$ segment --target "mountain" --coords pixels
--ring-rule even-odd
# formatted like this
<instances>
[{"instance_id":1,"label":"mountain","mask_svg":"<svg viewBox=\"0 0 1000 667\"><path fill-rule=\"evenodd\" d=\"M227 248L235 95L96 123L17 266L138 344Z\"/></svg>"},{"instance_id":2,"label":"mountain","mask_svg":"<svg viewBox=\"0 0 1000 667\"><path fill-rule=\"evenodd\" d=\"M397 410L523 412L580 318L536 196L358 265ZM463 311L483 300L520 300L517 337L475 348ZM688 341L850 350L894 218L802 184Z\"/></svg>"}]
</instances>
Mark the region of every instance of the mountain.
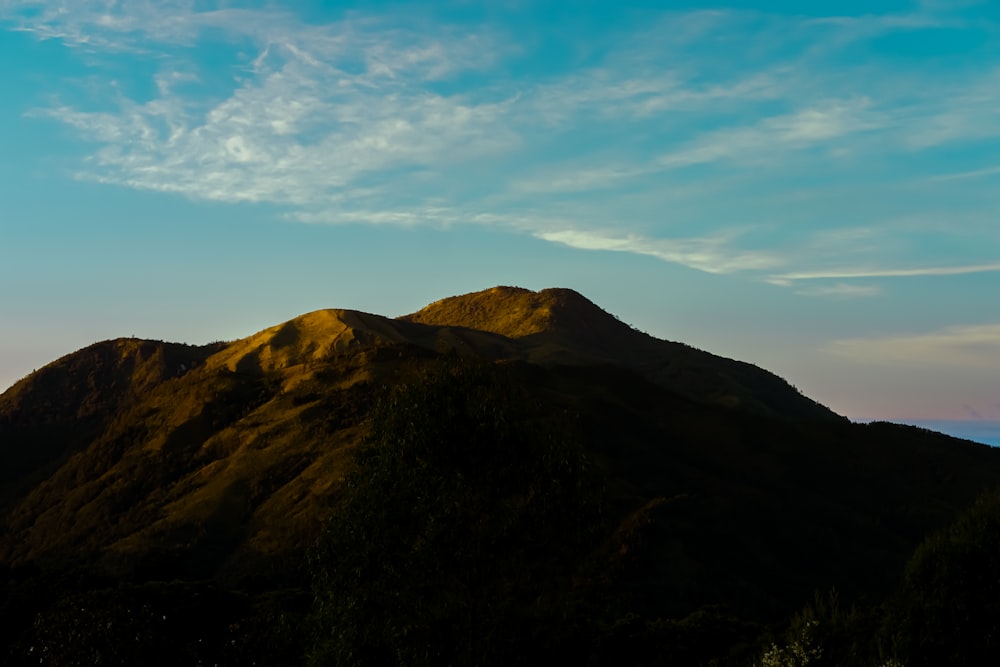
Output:
<instances>
[{"instance_id":1,"label":"mountain","mask_svg":"<svg viewBox=\"0 0 1000 667\"><path fill-rule=\"evenodd\" d=\"M835 588L847 596L881 596L891 590L910 554L927 534L948 524L983 491L1000 484L1000 451L913 427L851 424L763 369L638 332L572 290L499 287L435 302L418 312L394 319L351 310L317 310L236 341L198 346L128 339L100 342L42 367L0 396L0 562L10 636L80 637L77 595L117 610L160 604L185 609L210 588L231 606L212 614L246 641L265 601L286 615L310 598L307 559L325 527L363 517L362 533L392 537L421 518L406 514L422 504L463 527L439 534L441 554L509 554L518 571L552 573L543 583L498 566L481 590L519 600L555 600L632 619L661 640L675 619L715 619L724 608L733 645L748 650L747 630L790 614L820 590ZM372 442L431 447L413 459L387 459L388 480L367 486L356 477L380 460ZM585 526L559 503L602 508ZM498 510L496 544L473 541ZM615 646L632 632L611 619L606 640ZM436 580L441 567L420 560L418 579ZM347 559L362 543L352 538L332 551ZM587 482L561 480L563 470L587 471ZM525 532L539 516L554 517L541 533ZM462 443L480 443L488 454L470 458ZM297 590L290 608L274 595ZM472 594L458 587L445 606ZM578 544L571 552L537 545ZM358 501L361 488L379 489ZM379 534L379 520L395 528Z\"/></svg>"},{"instance_id":2,"label":"mountain","mask_svg":"<svg viewBox=\"0 0 1000 667\"><path fill-rule=\"evenodd\" d=\"M499 334L515 341L520 358L547 366L562 364L584 365L605 364L629 368L656 384L696 400L776 416L813 419L838 419L833 412L804 396L777 376L749 364L719 357L682 344L660 340L630 327L571 289L547 289L536 292L514 287L497 287L486 291L443 299L400 320L439 327L462 327Z\"/></svg>"},{"instance_id":3,"label":"mountain","mask_svg":"<svg viewBox=\"0 0 1000 667\"><path fill-rule=\"evenodd\" d=\"M40 479L53 471L52 466L83 447L99 435L109 418L124 411L161 383L197 366L218 349L217 345L199 347L133 339L120 339L98 343L56 361L11 387L0 398L0 428L4 434L1 443L0 487Z\"/></svg>"}]
</instances>

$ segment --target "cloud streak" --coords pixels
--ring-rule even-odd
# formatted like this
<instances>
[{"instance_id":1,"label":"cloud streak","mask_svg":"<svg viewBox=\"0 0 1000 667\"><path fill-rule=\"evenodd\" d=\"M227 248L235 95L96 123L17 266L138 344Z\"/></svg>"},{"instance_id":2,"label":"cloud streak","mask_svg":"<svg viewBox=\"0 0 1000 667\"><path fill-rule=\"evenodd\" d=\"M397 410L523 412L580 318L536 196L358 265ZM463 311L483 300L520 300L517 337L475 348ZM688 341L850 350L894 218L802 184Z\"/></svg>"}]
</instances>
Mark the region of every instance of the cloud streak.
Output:
<instances>
[{"instance_id":1,"label":"cloud streak","mask_svg":"<svg viewBox=\"0 0 1000 667\"><path fill-rule=\"evenodd\" d=\"M519 139L499 122L505 100L481 101L432 93L423 84L447 76L454 67L475 67L471 36L448 43L394 30L377 38L357 33L351 25L297 32L283 17L268 33L261 25L263 16L241 12L186 19L186 25L224 27L259 41L260 51L233 73L228 97L208 105L187 97L171 83L185 78L181 71L160 72L157 96L145 103L121 97L114 112L85 111L67 104L41 112L79 130L86 138L106 144L93 155L79 177L141 189L180 193L193 198L234 202L265 202L312 208L335 204L347 188L364 190L372 178L403 177L411 170L439 168L509 150ZM153 36L169 40L177 33L160 28Z\"/></svg>"},{"instance_id":2,"label":"cloud streak","mask_svg":"<svg viewBox=\"0 0 1000 667\"><path fill-rule=\"evenodd\" d=\"M790 114L766 118L753 127L721 130L711 134L678 151L662 155L657 161L664 167L682 167L724 160L739 160L756 163L783 159L785 150L802 150L818 145L824 145L841 137L881 127L886 123L875 114L866 111L869 101L862 99L828 103L819 107L802 109Z\"/></svg>"},{"instance_id":3,"label":"cloud streak","mask_svg":"<svg viewBox=\"0 0 1000 667\"><path fill-rule=\"evenodd\" d=\"M1000 272L1000 262L995 263L961 266L908 268L892 268L888 269L870 268L840 269L798 272L787 273L770 276L768 280L774 284L781 285L788 285L798 281L841 279L872 278L894 278L948 276L964 275L991 272Z\"/></svg>"},{"instance_id":4,"label":"cloud streak","mask_svg":"<svg viewBox=\"0 0 1000 667\"><path fill-rule=\"evenodd\" d=\"M579 249L623 252L651 256L665 261L684 265L704 272L721 274L769 268L782 261L769 253L743 251L733 248L733 234L722 234L701 238L673 239L652 239L634 235L625 236L595 231L562 230L535 233L538 238Z\"/></svg>"},{"instance_id":5,"label":"cloud streak","mask_svg":"<svg viewBox=\"0 0 1000 667\"><path fill-rule=\"evenodd\" d=\"M880 296L883 292L880 287L871 285L857 285L853 284L837 283L837 284L826 286L810 286L801 288L796 291L797 294L805 296L819 296L839 298L851 298Z\"/></svg>"},{"instance_id":6,"label":"cloud streak","mask_svg":"<svg viewBox=\"0 0 1000 667\"><path fill-rule=\"evenodd\" d=\"M514 29L522 21L458 25L419 13L374 16L356 12L308 23L291 11L190 0L89 2L0 0L0 22L41 39L58 40L104 69L106 85L90 98L65 92L54 103L29 113L60 122L97 147L75 171L80 179L204 200L277 204L287 219L307 222L418 225L490 224L575 248L641 254L701 271L744 275L819 297L846 298L881 295L880 286L849 281L1000 271L995 261L962 264L955 255L924 262L913 252L884 250L871 262L871 240L860 236L837 243L836 260L846 269L831 269L835 252L819 243L845 226L843 218L814 209L761 214L760 197L800 193L829 184L858 189L875 180L926 183L973 182L996 171L963 167L943 177L933 168L935 152L1000 138L1000 67L970 66L956 76L929 75L917 64L851 60L851 50L884 35L939 30L994 30L928 5L903 14L808 18L733 11L666 12L653 21L625 26L584 60L526 76L511 74L539 57ZM125 56L155 69L151 81L112 80L113 64ZM205 47L227 54L226 68L207 71L196 54ZM867 220L851 219L850 230L887 230L884 220L873 213ZM998 240L986 227L977 238L980 248ZM720 195L712 191L724 177L732 187ZM785 240L767 245L758 240L768 235ZM832 285L800 285L825 280Z\"/></svg>"},{"instance_id":7,"label":"cloud streak","mask_svg":"<svg viewBox=\"0 0 1000 667\"><path fill-rule=\"evenodd\" d=\"M864 338L851 338L834 341L828 349L832 354L864 364L895 365L910 368L959 368L969 370L994 372L1000 369L1000 324L981 324L979 325L957 326L922 334L911 334Z\"/></svg>"}]
</instances>

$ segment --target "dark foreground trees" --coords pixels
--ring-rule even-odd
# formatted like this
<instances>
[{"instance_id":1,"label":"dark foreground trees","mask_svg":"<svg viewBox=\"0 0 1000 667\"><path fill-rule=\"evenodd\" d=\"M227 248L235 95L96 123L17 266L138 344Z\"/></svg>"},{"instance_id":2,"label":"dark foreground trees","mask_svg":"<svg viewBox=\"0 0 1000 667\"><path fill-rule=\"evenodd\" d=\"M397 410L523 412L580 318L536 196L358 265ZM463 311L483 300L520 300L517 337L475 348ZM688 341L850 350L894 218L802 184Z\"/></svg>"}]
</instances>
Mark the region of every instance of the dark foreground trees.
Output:
<instances>
[{"instance_id":1,"label":"dark foreground trees","mask_svg":"<svg viewBox=\"0 0 1000 667\"><path fill-rule=\"evenodd\" d=\"M947 665L956 667L995 664L1000 653L1000 489L984 494L950 526L927 537L908 561L896 591L881 603L841 605L835 593L820 595L792 619L782 639L771 644L757 664L775 667L815 666L928 667Z\"/></svg>"},{"instance_id":2,"label":"dark foreground trees","mask_svg":"<svg viewBox=\"0 0 1000 667\"><path fill-rule=\"evenodd\" d=\"M314 665L451 665L536 663L544 654L572 656L574 641L583 633L584 611L578 588L601 531L602 479L559 416L538 414L501 367L454 363L389 393L375 409L370 442L359 455L356 470L346 482L342 503L314 551L312 561L316 589Z\"/></svg>"},{"instance_id":3,"label":"dark foreground trees","mask_svg":"<svg viewBox=\"0 0 1000 667\"><path fill-rule=\"evenodd\" d=\"M917 550L907 566L903 585L890 610L889 623L909 667L937 665L992 665L1000 654L1000 490L984 495L950 527L928 538Z\"/></svg>"},{"instance_id":4,"label":"dark foreground trees","mask_svg":"<svg viewBox=\"0 0 1000 667\"><path fill-rule=\"evenodd\" d=\"M368 388L352 406L372 430L329 513L331 518L306 567L276 565L232 591L214 582L179 579L191 570L157 568L131 580L97 578L51 569L0 570L0 612L7 634L0 639L0 664L140 664L301 665L306 658L314 665L452 664L701 665L861 665L870 667L992 664L1000 646L1000 495L987 496L949 529L934 534L903 564L928 526L941 526L970 500L986 479L963 474L982 452L902 442L884 451L877 448L879 434L846 426L834 433L698 407L611 370L458 363L422 356L397 369L406 379L370 409ZM903 453L923 462L930 473L902 472L897 483L867 472L875 455L897 462ZM780 621L805 600L835 584L843 597L821 595L790 623ZM844 559L844 574L831 584L829 561ZM323 403L308 407L313 420L330 415ZM318 383L301 402L311 403L324 389ZM318 429L296 429L302 438L317 438ZM901 539L877 539L883 528ZM954 490L935 485L941 476ZM798 548L818 539L815 549Z\"/></svg>"}]
</instances>

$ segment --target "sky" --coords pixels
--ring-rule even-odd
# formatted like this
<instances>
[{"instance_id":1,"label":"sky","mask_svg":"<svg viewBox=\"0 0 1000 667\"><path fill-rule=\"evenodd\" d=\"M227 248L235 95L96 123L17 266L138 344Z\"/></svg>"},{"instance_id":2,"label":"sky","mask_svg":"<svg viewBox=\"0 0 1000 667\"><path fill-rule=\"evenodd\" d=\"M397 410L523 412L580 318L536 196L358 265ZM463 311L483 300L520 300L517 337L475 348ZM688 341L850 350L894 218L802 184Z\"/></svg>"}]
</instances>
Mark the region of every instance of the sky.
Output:
<instances>
[{"instance_id":1,"label":"sky","mask_svg":"<svg viewBox=\"0 0 1000 667\"><path fill-rule=\"evenodd\" d=\"M247 2L236 0L0 0L0 390L54 359L98 340L128 336L198 343L239 338L313 309L343 306L395 317L447 296L503 285L573 288L640 330L769 369L852 420L975 422L980 441L1000 436L1000 14L997 3L948 0L861 2L629 2L625 1Z\"/></svg>"}]
</instances>

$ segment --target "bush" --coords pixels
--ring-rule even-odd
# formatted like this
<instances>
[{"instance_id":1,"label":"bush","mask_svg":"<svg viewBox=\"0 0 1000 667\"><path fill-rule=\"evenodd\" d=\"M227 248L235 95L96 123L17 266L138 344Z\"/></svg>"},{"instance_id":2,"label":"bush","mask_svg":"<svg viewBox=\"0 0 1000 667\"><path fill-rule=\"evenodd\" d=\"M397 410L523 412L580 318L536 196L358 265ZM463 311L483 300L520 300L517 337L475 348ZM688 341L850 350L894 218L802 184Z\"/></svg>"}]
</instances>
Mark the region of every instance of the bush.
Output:
<instances>
[{"instance_id":1,"label":"bush","mask_svg":"<svg viewBox=\"0 0 1000 667\"><path fill-rule=\"evenodd\" d=\"M896 634L910 665L976 665L993 664L1000 650L1000 490L983 496L950 527L928 538L915 552L907 566L902 588L891 606L886 632Z\"/></svg>"}]
</instances>

